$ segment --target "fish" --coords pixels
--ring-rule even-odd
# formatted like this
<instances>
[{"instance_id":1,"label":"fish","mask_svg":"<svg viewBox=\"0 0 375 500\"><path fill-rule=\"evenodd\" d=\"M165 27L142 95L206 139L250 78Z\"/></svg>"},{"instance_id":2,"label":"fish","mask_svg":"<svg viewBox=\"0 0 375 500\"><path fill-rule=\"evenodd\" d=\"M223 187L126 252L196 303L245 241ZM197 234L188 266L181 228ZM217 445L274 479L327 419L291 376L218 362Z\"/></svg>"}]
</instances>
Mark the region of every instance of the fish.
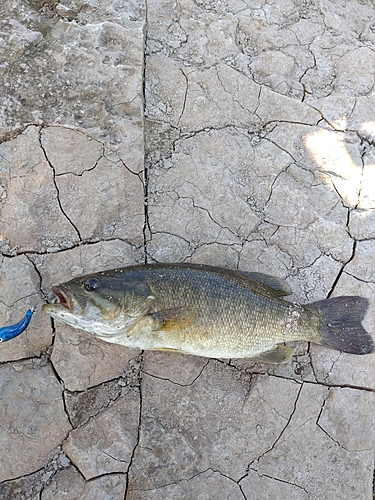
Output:
<instances>
[{"instance_id":1,"label":"fish","mask_svg":"<svg viewBox=\"0 0 375 500\"><path fill-rule=\"evenodd\" d=\"M0 342L5 342L10 340L16 337L25 331L29 324L32 316L35 311L34 307L27 311L23 319L16 323L17 324L7 326L0 328Z\"/></svg>"},{"instance_id":2,"label":"fish","mask_svg":"<svg viewBox=\"0 0 375 500\"><path fill-rule=\"evenodd\" d=\"M294 350L287 343L298 341L307 341L348 353L362 355L374 352L374 341L361 324L368 307L368 299L358 296L344 296L326 299L304 305L284 300L292 292L286 282L279 278L262 273L231 270L205 265L184 263L180 264L145 264L104 271L78 277L52 288L59 302L43 305L42 310L57 320L73 327L87 332L99 339L133 348L174 352L220 359L249 358L255 361L276 364L289 362Z\"/></svg>"}]
</instances>

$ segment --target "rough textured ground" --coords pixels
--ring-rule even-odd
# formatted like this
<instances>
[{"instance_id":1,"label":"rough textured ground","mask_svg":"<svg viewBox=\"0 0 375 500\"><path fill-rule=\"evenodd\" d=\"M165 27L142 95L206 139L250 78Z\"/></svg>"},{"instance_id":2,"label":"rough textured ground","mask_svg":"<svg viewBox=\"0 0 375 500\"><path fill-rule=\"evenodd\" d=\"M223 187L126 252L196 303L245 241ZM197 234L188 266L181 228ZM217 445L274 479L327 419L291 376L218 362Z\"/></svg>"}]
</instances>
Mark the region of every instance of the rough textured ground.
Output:
<instances>
[{"instance_id":1,"label":"rough textured ground","mask_svg":"<svg viewBox=\"0 0 375 500\"><path fill-rule=\"evenodd\" d=\"M292 298L304 303L342 294L361 294L372 303L364 324L375 333L375 8L372 0L99 0L4 0L0 9L0 326L18 321L30 305L38 309L27 332L0 348L0 497L5 499L150 500L180 499L241 500L370 500L373 496L375 355L357 357L306 344L297 344L292 364L272 368L245 360L213 360L156 353L144 353L100 342L51 321L39 311L43 302L51 298L51 286L83 273L139 262L190 261L269 273L285 278L295 292Z\"/></svg>"}]
</instances>

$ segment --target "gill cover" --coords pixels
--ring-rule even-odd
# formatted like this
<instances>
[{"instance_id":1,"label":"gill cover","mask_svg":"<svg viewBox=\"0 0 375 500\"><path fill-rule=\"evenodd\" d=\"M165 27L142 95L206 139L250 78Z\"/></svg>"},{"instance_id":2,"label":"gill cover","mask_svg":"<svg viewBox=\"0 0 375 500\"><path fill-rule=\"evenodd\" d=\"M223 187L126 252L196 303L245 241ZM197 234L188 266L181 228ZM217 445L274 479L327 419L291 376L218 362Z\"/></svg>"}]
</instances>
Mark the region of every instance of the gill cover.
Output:
<instances>
[{"instance_id":1,"label":"gill cover","mask_svg":"<svg viewBox=\"0 0 375 500\"><path fill-rule=\"evenodd\" d=\"M144 315L149 309L151 305L155 300L155 298L152 294L148 286L145 283L138 281L127 283L125 290L124 298L123 311L133 318Z\"/></svg>"}]
</instances>

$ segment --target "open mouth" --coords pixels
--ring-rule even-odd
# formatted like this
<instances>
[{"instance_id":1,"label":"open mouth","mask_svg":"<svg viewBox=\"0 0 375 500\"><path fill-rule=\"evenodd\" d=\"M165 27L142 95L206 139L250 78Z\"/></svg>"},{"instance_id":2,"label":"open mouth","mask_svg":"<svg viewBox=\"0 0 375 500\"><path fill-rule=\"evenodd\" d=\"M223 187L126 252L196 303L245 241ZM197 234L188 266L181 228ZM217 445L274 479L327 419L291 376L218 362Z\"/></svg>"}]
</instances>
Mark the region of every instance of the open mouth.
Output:
<instances>
[{"instance_id":1,"label":"open mouth","mask_svg":"<svg viewBox=\"0 0 375 500\"><path fill-rule=\"evenodd\" d=\"M73 312L74 307L73 306L73 302L71 296L68 291L59 286L60 287L53 287L52 290L53 292L57 297L61 306L66 308Z\"/></svg>"}]
</instances>

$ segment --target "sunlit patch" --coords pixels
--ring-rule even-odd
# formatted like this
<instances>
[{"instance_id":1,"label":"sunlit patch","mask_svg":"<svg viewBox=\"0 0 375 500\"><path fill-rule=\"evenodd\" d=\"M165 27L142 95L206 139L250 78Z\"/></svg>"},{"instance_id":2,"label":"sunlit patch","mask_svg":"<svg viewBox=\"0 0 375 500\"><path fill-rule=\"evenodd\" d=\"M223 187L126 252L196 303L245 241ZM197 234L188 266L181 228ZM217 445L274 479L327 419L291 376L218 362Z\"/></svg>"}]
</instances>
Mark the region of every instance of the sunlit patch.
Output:
<instances>
[{"instance_id":1,"label":"sunlit patch","mask_svg":"<svg viewBox=\"0 0 375 500\"><path fill-rule=\"evenodd\" d=\"M361 130L365 133L368 138L374 139L375 137L375 121L370 121L368 122L364 122L361 127Z\"/></svg>"},{"instance_id":2,"label":"sunlit patch","mask_svg":"<svg viewBox=\"0 0 375 500\"><path fill-rule=\"evenodd\" d=\"M314 159L321 169L326 180L338 193L347 206L354 207L358 205L361 188L362 178L362 160L358 146L358 142L355 140L351 141L352 135L341 132L324 129L320 129L305 137L305 141L306 145Z\"/></svg>"}]
</instances>

